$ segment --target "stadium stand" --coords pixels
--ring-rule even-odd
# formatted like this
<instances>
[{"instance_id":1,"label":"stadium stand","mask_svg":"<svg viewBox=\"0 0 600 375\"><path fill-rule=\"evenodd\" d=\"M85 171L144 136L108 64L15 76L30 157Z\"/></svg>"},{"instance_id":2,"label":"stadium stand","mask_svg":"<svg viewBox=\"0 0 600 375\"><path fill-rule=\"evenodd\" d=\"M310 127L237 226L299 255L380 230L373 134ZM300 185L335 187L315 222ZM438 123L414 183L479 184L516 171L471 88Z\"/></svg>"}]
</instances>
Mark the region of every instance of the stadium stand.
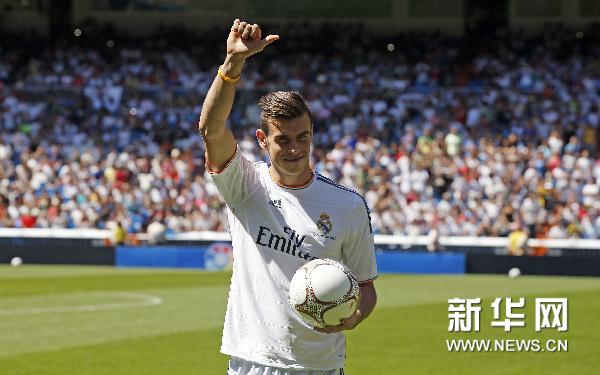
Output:
<instances>
[{"instance_id":1,"label":"stadium stand","mask_svg":"<svg viewBox=\"0 0 600 375\"><path fill-rule=\"evenodd\" d=\"M245 156L251 160L265 159L253 138L258 119L257 98L267 91L291 88L303 92L313 112L315 136L314 170L364 194L371 209L374 233L423 237L434 227L441 236L506 236L520 227L532 238L600 238L600 165L599 46L594 27L577 38L574 30L558 26L534 37L511 31L497 36L493 43L475 48L464 41L434 33L379 36L363 33L360 25L305 26L284 39L263 58L246 68L230 122ZM28 35L28 50L5 35L0 56L2 119L0 129L0 228L110 228L119 222L131 233L144 232L151 222L164 222L169 233L227 230L223 204L203 168L203 145L196 128L202 102L220 60L222 29L198 36L181 28L157 30L154 38L129 39L102 25L91 24L82 37L50 43L32 33Z\"/></svg>"}]
</instances>

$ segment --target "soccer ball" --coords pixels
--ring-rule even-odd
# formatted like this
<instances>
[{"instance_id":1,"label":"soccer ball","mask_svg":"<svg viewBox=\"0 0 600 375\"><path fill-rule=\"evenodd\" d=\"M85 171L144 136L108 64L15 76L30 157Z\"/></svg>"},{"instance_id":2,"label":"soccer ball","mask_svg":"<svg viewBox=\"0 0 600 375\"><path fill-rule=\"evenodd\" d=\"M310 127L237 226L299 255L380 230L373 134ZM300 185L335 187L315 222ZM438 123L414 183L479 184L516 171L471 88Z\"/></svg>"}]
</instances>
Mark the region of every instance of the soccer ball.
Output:
<instances>
[{"instance_id":1,"label":"soccer ball","mask_svg":"<svg viewBox=\"0 0 600 375\"><path fill-rule=\"evenodd\" d=\"M515 278L521 275L521 270L515 266L508 271L508 274L509 278Z\"/></svg>"},{"instance_id":2,"label":"soccer ball","mask_svg":"<svg viewBox=\"0 0 600 375\"><path fill-rule=\"evenodd\" d=\"M342 319L350 317L358 307L359 297L359 288L358 281L348 268L338 261L327 259L316 259L307 263L298 269L291 280L289 297L290 303L302 319L311 326L316 327L334 326L340 324Z\"/></svg>"},{"instance_id":3,"label":"soccer ball","mask_svg":"<svg viewBox=\"0 0 600 375\"><path fill-rule=\"evenodd\" d=\"M10 262L11 266L15 267L19 266L23 263L22 258L18 257L13 257Z\"/></svg>"}]
</instances>

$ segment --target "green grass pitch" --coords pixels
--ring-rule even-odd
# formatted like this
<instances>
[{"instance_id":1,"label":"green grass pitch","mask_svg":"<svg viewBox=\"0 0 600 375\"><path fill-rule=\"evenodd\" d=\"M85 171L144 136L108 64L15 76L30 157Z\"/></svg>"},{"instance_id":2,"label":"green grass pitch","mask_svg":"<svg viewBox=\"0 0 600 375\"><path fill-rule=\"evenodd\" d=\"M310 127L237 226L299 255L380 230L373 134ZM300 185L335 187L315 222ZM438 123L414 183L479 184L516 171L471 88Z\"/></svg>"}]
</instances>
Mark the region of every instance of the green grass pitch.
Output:
<instances>
[{"instance_id":1,"label":"green grass pitch","mask_svg":"<svg viewBox=\"0 0 600 375\"><path fill-rule=\"evenodd\" d=\"M26 265L19 267L0 266L0 374L133 374L226 374L227 358L219 353L219 348L230 274L179 270L120 269L109 267L52 266ZM348 333L346 374L600 374L600 278L545 277L461 276L382 275L376 282L379 298L378 306L372 316L355 330ZM483 352L449 353L445 339L555 339L568 340L568 352ZM569 297L569 332L544 331L536 334L534 327L534 297ZM477 333L448 332L448 299L454 297L482 297L481 331ZM491 327L492 311L490 304L497 297L526 297L526 327L518 327L508 334L501 328Z\"/></svg>"}]
</instances>

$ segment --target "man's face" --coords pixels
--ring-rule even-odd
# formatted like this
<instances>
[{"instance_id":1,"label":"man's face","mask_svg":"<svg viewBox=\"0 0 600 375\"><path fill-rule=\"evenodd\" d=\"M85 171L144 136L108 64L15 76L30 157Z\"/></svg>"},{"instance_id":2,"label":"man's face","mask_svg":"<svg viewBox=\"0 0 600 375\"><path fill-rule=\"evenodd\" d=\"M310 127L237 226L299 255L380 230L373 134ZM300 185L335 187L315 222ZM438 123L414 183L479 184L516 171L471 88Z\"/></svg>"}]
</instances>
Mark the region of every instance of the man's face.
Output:
<instances>
[{"instance_id":1,"label":"man's face","mask_svg":"<svg viewBox=\"0 0 600 375\"><path fill-rule=\"evenodd\" d=\"M312 138L312 128L308 114L306 113L299 117L291 120L269 120L269 132L268 137L260 128L256 133L260 146L268 151L271 162L275 169L282 178L291 177L298 177L305 173L310 173L309 162L309 157Z\"/></svg>"}]
</instances>

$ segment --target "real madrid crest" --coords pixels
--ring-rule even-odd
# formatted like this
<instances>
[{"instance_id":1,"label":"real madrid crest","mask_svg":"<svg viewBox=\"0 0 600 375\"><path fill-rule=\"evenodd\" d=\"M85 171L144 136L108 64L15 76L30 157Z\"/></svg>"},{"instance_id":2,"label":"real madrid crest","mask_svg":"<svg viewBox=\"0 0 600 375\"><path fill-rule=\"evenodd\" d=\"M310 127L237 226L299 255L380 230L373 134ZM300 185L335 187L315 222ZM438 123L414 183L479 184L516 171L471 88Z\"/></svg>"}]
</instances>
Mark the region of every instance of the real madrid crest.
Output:
<instances>
[{"instance_id":1,"label":"real madrid crest","mask_svg":"<svg viewBox=\"0 0 600 375\"><path fill-rule=\"evenodd\" d=\"M332 229L332 223L330 220L330 216L326 213L321 213L320 216L319 220L317 222L317 227L323 235L324 234L328 234Z\"/></svg>"}]
</instances>

